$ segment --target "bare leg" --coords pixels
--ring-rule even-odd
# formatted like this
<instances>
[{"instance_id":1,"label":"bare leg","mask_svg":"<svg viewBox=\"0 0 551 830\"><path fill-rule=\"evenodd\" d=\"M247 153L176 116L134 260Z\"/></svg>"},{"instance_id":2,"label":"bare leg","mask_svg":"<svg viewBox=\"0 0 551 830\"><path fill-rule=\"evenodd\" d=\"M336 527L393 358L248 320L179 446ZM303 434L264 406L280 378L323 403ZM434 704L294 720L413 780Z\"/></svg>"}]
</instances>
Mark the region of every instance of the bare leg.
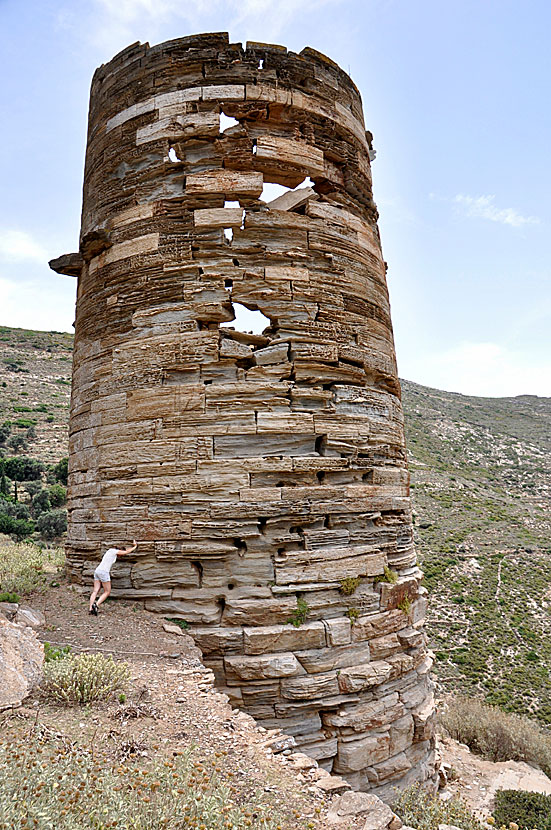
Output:
<instances>
[{"instance_id":1,"label":"bare leg","mask_svg":"<svg viewBox=\"0 0 551 830\"><path fill-rule=\"evenodd\" d=\"M103 588L103 593L97 601L97 606L101 605L105 601L109 595L111 591L111 582L102 582L101 585Z\"/></svg>"},{"instance_id":2,"label":"bare leg","mask_svg":"<svg viewBox=\"0 0 551 830\"><path fill-rule=\"evenodd\" d=\"M94 579L94 585L92 593L90 597L89 604L89 610L91 611L93 603L94 603L99 592L102 584L100 580Z\"/></svg>"}]
</instances>

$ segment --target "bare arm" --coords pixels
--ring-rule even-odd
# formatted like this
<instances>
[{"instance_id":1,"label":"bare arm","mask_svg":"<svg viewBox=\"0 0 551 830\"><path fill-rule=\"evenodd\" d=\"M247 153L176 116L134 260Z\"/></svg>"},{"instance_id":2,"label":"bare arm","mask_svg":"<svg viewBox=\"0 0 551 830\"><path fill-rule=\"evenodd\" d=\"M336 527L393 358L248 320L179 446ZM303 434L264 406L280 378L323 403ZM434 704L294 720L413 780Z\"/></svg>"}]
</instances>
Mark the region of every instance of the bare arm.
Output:
<instances>
[{"instance_id":1,"label":"bare arm","mask_svg":"<svg viewBox=\"0 0 551 830\"><path fill-rule=\"evenodd\" d=\"M136 540L133 540L133 545L130 547L120 550L116 551L118 556L122 556L127 555L133 552L137 548L137 544Z\"/></svg>"}]
</instances>

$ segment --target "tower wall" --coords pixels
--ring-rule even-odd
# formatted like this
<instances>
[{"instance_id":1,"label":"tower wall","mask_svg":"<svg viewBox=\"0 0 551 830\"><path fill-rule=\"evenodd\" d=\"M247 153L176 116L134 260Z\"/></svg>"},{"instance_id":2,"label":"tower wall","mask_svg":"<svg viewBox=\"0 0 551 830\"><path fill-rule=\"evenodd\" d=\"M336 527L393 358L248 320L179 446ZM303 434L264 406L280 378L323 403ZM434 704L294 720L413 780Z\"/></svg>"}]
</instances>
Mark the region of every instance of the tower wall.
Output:
<instances>
[{"instance_id":1,"label":"tower wall","mask_svg":"<svg viewBox=\"0 0 551 830\"><path fill-rule=\"evenodd\" d=\"M426 602L414 553L403 421L386 282L371 187L370 134L365 135L360 94L348 75L326 57L308 48L298 55L268 44L231 44L224 33L187 37L155 46L133 44L95 72L91 91L80 252L58 260L58 270L78 274L70 448L68 564L75 578L88 577L106 546L139 540L135 560L117 563L113 572L113 596L144 599L147 609L187 621L206 661L234 702L269 727L277 726L294 735L301 749L360 788L390 799L393 787L433 776L433 703L423 623ZM231 330L235 302L262 313L271 321L262 335ZM295 188L309 177L312 183L267 205L261 198L265 182ZM220 113L238 120L221 133Z\"/></svg>"}]
</instances>

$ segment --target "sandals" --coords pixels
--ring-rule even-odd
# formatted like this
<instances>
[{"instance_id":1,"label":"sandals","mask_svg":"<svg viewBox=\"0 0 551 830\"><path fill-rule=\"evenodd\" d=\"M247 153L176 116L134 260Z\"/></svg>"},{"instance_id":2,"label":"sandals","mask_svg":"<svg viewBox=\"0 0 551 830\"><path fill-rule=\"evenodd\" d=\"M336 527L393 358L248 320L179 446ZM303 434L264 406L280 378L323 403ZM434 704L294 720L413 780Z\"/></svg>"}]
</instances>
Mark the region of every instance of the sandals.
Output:
<instances>
[{"instance_id":1,"label":"sandals","mask_svg":"<svg viewBox=\"0 0 551 830\"><path fill-rule=\"evenodd\" d=\"M94 615L97 616L98 616L98 607L95 601L92 605L92 606L89 613Z\"/></svg>"}]
</instances>

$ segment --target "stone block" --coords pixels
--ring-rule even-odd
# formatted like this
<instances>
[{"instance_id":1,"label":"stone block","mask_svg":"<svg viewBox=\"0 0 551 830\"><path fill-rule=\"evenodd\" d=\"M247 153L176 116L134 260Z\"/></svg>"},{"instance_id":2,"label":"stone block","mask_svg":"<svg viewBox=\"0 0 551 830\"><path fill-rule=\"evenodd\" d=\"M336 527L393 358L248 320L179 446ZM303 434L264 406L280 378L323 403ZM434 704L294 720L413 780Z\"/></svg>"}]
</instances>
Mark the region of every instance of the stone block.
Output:
<instances>
[{"instance_id":1,"label":"stone block","mask_svg":"<svg viewBox=\"0 0 551 830\"><path fill-rule=\"evenodd\" d=\"M335 772L342 774L358 771L388 758L390 754L390 740L388 732L383 734L371 735L357 740L349 741L340 740L334 768Z\"/></svg>"},{"instance_id":2,"label":"stone block","mask_svg":"<svg viewBox=\"0 0 551 830\"><path fill-rule=\"evenodd\" d=\"M351 642L351 620L347 617L339 617L332 619L324 620L323 623L326 629L327 635L327 644L332 647L346 645Z\"/></svg>"},{"instance_id":3,"label":"stone block","mask_svg":"<svg viewBox=\"0 0 551 830\"><path fill-rule=\"evenodd\" d=\"M339 675L339 689L341 693L350 693L363 691L374 686L380 685L388 680L391 675L392 669L389 663L381 660L368 663L356 665L340 670Z\"/></svg>"},{"instance_id":4,"label":"stone block","mask_svg":"<svg viewBox=\"0 0 551 830\"><path fill-rule=\"evenodd\" d=\"M370 660L370 653L368 644L350 644L338 647L302 651L297 651L296 655L302 665L308 673L312 673L327 672L333 670L346 668L357 664L366 662Z\"/></svg>"},{"instance_id":5,"label":"stone block","mask_svg":"<svg viewBox=\"0 0 551 830\"><path fill-rule=\"evenodd\" d=\"M281 682L281 694L283 698L302 700L306 700L324 697L335 696L339 694L339 686L336 672L329 672L314 675L310 675L288 679Z\"/></svg>"},{"instance_id":6,"label":"stone block","mask_svg":"<svg viewBox=\"0 0 551 830\"><path fill-rule=\"evenodd\" d=\"M288 677L306 673L296 658L292 653L281 652L276 654L266 654L255 656L230 656L223 659L228 682L232 681L257 680Z\"/></svg>"},{"instance_id":7,"label":"stone block","mask_svg":"<svg viewBox=\"0 0 551 830\"><path fill-rule=\"evenodd\" d=\"M280 625L249 627L243 628L244 640L244 652L251 655L281 651L295 651L306 648L323 648L325 644L325 629L322 622L305 623L298 627L290 625Z\"/></svg>"}]
</instances>

